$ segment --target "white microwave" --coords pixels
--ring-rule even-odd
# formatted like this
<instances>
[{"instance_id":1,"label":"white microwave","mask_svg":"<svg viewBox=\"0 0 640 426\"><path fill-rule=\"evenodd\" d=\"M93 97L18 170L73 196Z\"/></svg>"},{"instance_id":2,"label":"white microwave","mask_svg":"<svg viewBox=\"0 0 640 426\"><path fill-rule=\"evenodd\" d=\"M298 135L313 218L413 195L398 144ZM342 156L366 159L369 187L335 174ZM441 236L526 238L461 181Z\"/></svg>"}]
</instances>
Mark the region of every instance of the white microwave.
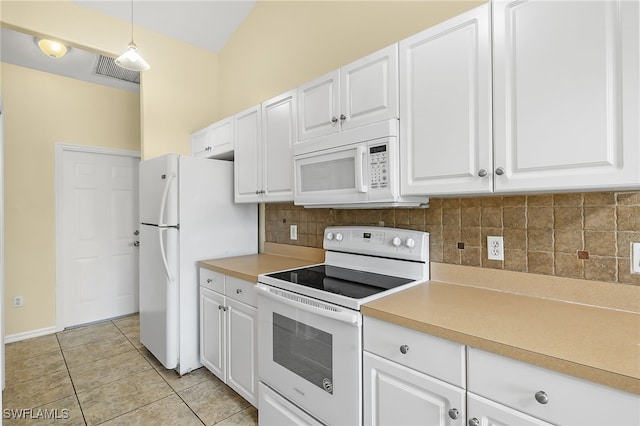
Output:
<instances>
[{"instance_id":1,"label":"white microwave","mask_svg":"<svg viewBox=\"0 0 640 426\"><path fill-rule=\"evenodd\" d=\"M428 197L401 197L399 182L399 144L397 134L387 129L394 127L387 125L374 125L363 131L356 129L341 134L336 137L320 140L294 150L295 182L294 204L312 207L355 208L394 207L416 207L428 205ZM370 138L384 128L385 137ZM372 139L354 141L358 136Z\"/></svg>"}]
</instances>

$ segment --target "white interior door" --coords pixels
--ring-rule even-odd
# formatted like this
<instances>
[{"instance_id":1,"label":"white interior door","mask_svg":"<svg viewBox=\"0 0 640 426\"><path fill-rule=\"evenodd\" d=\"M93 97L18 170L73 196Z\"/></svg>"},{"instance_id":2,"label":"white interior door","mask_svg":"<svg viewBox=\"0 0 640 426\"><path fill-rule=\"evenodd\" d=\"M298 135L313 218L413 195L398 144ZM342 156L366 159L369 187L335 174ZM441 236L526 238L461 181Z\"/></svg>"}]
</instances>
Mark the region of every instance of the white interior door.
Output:
<instances>
[{"instance_id":1,"label":"white interior door","mask_svg":"<svg viewBox=\"0 0 640 426\"><path fill-rule=\"evenodd\" d=\"M63 150L60 164L61 186L59 195L61 199L61 259L58 264L62 269L60 276L62 281L57 284L63 286L63 326L67 327L138 312L138 249L136 245L138 239L138 158L127 156L69 150Z\"/></svg>"}]
</instances>

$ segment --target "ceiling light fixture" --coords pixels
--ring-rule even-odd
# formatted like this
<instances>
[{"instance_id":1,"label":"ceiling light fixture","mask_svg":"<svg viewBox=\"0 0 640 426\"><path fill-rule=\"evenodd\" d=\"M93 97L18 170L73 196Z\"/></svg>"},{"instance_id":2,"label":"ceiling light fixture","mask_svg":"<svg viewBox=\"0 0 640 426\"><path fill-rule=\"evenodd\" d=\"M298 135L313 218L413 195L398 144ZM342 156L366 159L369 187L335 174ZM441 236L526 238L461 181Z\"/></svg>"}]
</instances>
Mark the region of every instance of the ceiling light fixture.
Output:
<instances>
[{"instance_id":1,"label":"ceiling light fixture","mask_svg":"<svg viewBox=\"0 0 640 426\"><path fill-rule=\"evenodd\" d=\"M133 0L131 0L131 41L128 46L127 50L115 60L116 65L129 70L134 71L145 71L150 69L150 65L146 62L138 52L137 47L133 40Z\"/></svg>"},{"instance_id":2,"label":"ceiling light fixture","mask_svg":"<svg viewBox=\"0 0 640 426\"><path fill-rule=\"evenodd\" d=\"M36 38L36 42L41 51L47 56L51 58L56 59L63 57L67 53L68 49L64 44L52 40Z\"/></svg>"}]
</instances>

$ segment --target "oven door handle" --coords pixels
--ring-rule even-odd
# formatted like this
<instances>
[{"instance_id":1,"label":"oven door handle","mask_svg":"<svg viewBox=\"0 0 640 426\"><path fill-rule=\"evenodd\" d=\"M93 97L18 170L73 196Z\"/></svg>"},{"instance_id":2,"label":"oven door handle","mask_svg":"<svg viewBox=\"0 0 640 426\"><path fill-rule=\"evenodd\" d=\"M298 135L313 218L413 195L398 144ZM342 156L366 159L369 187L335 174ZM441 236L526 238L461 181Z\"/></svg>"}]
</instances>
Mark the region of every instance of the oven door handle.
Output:
<instances>
[{"instance_id":1,"label":"oven door handle","mask_svg":"<svg viewBox=\"0 0 640 426\"><path fill-rule=\"evenodd\" d=\"M360 315L356 312L343 310L338 307L333 310L326 309L318 306L324 306L333 307L322 302L293 293L278 289L274 289L262 284L257 284L256 287L260 292L259 296L263 296L276 302L284 304L295 308L301 310L346 323L357 325L360 321ZM276 293L290 295L291 299L287 297L282 296ZM299 300L299 302L293 299Z\"/></svg>"}]
</instances>

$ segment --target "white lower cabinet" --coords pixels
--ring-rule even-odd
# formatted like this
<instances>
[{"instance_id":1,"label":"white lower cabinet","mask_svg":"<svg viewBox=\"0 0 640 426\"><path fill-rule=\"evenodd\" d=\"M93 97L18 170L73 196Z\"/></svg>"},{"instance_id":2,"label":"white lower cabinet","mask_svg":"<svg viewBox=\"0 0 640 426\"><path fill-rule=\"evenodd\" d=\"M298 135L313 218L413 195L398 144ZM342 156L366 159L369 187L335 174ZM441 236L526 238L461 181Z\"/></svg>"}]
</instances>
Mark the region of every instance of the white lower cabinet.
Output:
<instances>
[{"instance_id":1,"label":"white lower cabinet","mask_svg":"<svg viewBox=\"0 0 640 426\"><path fill-rule=\"evenodd\" d=\"M409 368L367 352L363 355L364 377L364 425L465 425L465 390Z\"/></svg>"},{"instance_id":2,"label":"white lower cabinet","mask_svg":"<svg viewBox=\"0 0 640 426\"><path fill-rule=\"evenodd\" d=\"M363 381L364 425L448 425L493 426L565 425L569 426L640 425L640 396L478 349L365 316L363 326L364 345L363 366Z\"/></svg>"},{"instance_id":3,"label":"white lower cabinet","mask_svg":"<svg viewBox=\"0 0 640 426\"><path fill-rule=\"evenodd\" d=\"M529 426L551 426L551 424L521 412L481 397L470 392L467 392L467 414L469 419L468 426L504 426L508 425Z\"/></svg>"},{"instance_id":4,"label":"white lower cabinet","mask_svg":"<svg viewBox=\"0 0 640 426\"><path fill-rule=\"evenodd\" d=\"M363 328L364 342L363 369L363 394L364 410L363 417L365 425L457 425L461 426L465 424L465 346L459 344L365 316Z\"/></svg>"},{"instance_id":5,"label":"white lower cabinet","mask_svg":"<svg viewBox=\"0 0 640 426\"><path fill-rule=\"evenodd\" d=\"M253 283L215 273L217 280L211 276L211 271L200 269L200 351L201 363L214 374L254 406L257 406L257 297Z\"/></svg>"},{"instance_id":6,"label":"white lower cabinet","mask_svg":"<svg viewBox=\"0 0 640 426\"><path fill-rule=\"evenodd\" d=\"M593 425L640 425L640 397L636 395L546 369L474 348L468 348L468 380L467 387L469 394L479 396L495 402L492 411L482 412L472 405L468 407L469 417L479 419L488 416L503 424L548 424L584 426ZM534 418L535 423L526 423L521 419ZM497 408L504 407L503 413ZM520 417L512 417L512 415L523 415ZM496 424L491 422L479 424Z\"/></svg>"}]
</instances>

